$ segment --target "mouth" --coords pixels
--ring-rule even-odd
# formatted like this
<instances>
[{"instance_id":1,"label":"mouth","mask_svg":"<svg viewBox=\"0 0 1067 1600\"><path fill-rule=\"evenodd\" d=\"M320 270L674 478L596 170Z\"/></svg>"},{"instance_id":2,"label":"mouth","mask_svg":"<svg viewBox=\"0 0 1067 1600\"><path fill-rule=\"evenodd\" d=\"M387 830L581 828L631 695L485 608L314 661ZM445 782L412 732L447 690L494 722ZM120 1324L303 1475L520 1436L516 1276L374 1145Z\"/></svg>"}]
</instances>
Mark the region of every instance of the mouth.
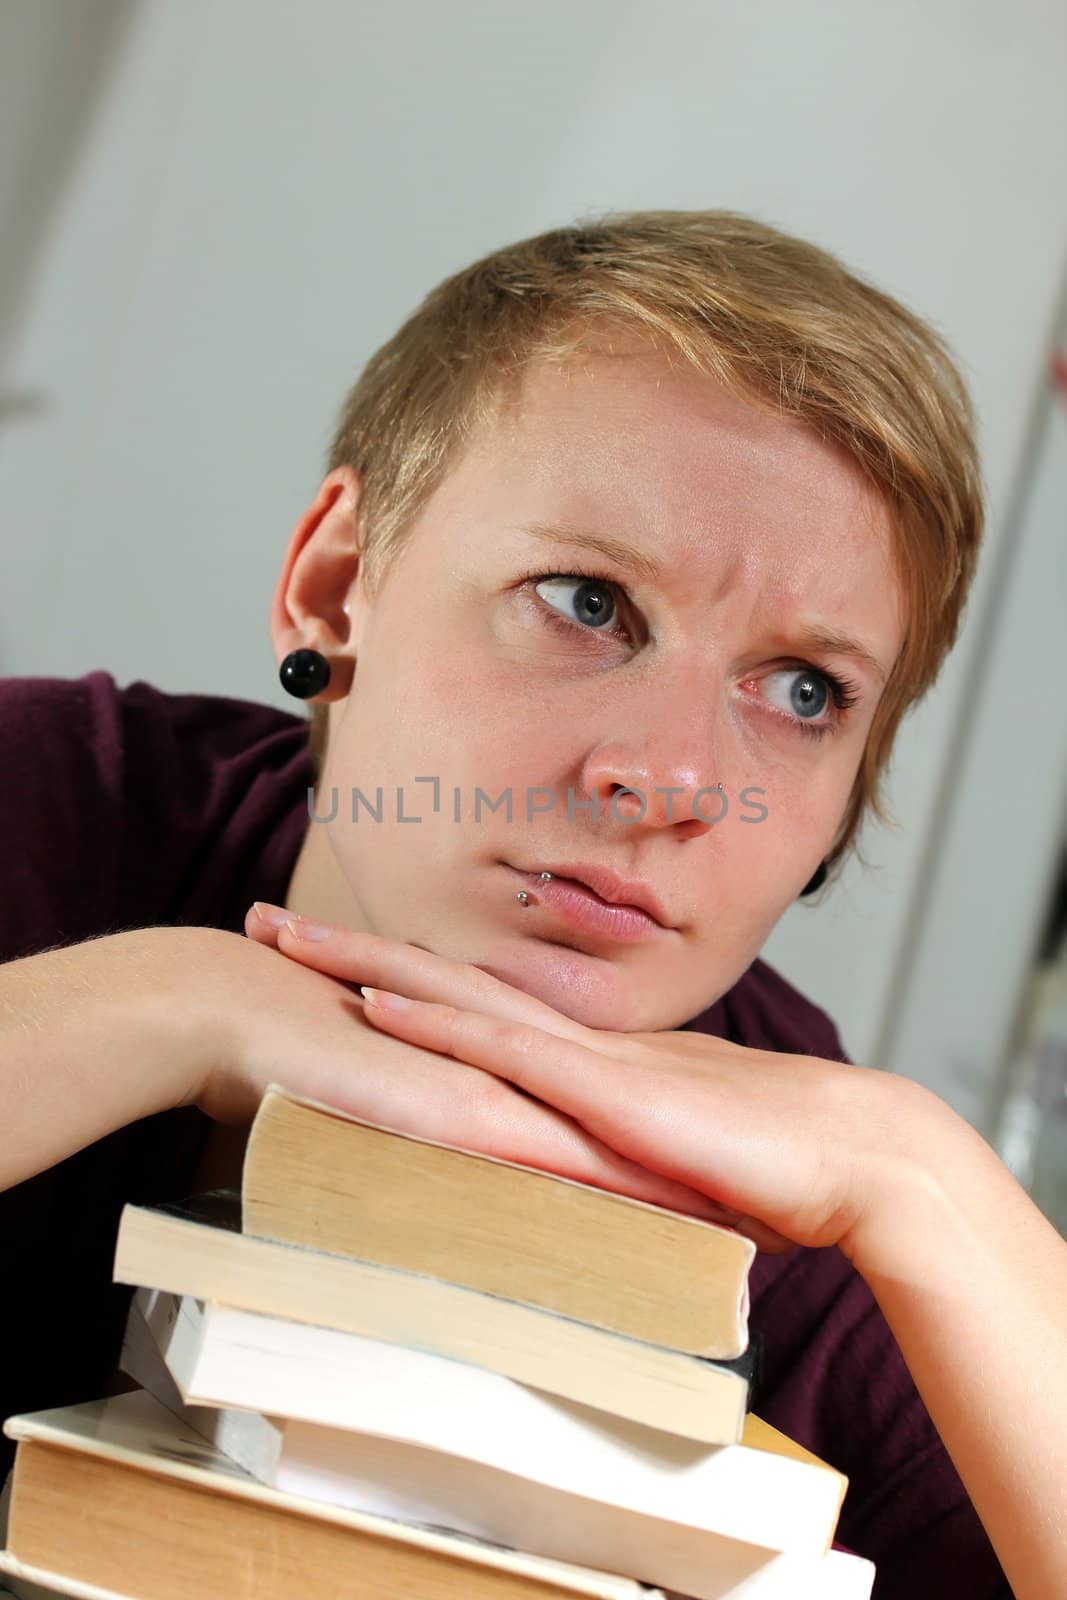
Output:
<instances>
[{"instance_id":1,"label":"mouth","mask_svg":"<svg viewBox=\"0 0 1067 1600\"><path fill-rule=\"evenodd\" d=\"M664 910L649 886L622 879L609 869L569 863L570 871L548 864L531 871L502 862L515 874L527 896L526 909L538 908L586 931L603 935L620 942L636 943L670 931L671 925ZM552 874L546 882L540 875L543 870Z\"/></svg>"}]
</instances>

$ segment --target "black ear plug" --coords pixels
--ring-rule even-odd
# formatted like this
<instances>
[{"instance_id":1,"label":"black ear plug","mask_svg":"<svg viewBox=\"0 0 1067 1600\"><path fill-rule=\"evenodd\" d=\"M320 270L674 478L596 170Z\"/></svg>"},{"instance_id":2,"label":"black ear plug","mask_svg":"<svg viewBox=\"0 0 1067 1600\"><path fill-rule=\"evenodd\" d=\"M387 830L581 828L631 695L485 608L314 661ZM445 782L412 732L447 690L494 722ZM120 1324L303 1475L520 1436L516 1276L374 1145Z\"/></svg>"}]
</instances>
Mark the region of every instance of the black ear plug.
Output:
<instances>
[{"instance_id":1,"label":"black ear plug","mask_svg":"<svg viewBox=\"0 0 1067 1600\"><path fill-rule=\"evenodd\" d=\"M327 658L318 650L302 648L288 654L281 664L279 671L280 682L287 692L301 699L307 699L322 692L330 681L331 670Z\"/></svg>"}]
</instances>

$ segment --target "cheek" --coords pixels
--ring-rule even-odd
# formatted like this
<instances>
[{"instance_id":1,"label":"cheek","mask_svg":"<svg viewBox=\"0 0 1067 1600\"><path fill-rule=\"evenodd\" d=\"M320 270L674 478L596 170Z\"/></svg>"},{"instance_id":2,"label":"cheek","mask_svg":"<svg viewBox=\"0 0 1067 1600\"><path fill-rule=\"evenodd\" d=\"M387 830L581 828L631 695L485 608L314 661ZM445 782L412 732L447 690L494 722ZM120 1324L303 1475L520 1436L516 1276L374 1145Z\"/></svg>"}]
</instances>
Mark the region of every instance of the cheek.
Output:
<instances>
[{"instance_id":1,"label":"cheek","mask_svg":"<svg viewBox=\"0 0 1067 1600\"><path fill-rule=\"evenodd\" d=\"M732 874L735 870L743 881L750 881L754 901L780 909L793 898L790 886L800 876L806 882L810 866L825 854L836 835L852 789L853 765L808 764L806 769L779 766L731 792L731 809L726 821L728 833L721 843Z\"/></svg>"},{"instance_id":2,"label":"cheek","mask_svg":"<svg viewBox=\"0 0 1067 1600\"><path fill-rule=\"evenodd\" d=\"M824 853L836 832L851 788L851 778L823 772L783 796L778 811L778 832L793 864Z\"/></svg>"},{"instance_id":3,"label":"cheek","mask_svg":"<svg viewBox=\"0 0 1067 1600\"><path fill-rule=\"evenodd\" d=\"M775 800L775 808L783 822L790 818L793 826L819 832L820 820L841 811L852 788L863 752L865 733L860 726L846 724L818 739L797 730L777 730L755 739L738 739L738 779L753 785L762 785L767 791L766 805Z\"/></svg>"},{"instance_id":4,"label":"cheek","mask_svg":"<svg viewBox=\"0 0 1067 1600\"><path fill-rule=\"evenodd\" d=\"M574 723L547 711L545 687L529 662L502 660L499 653L470 633L463 647L422 640L406 654L387 690L386 715L397 725L390 740L424 759L417 772L446 771L451 781L484 787L549 782L574 759ZM432 751L439 764L432 769L424 763Z\"/></svg>"}]
</instances>

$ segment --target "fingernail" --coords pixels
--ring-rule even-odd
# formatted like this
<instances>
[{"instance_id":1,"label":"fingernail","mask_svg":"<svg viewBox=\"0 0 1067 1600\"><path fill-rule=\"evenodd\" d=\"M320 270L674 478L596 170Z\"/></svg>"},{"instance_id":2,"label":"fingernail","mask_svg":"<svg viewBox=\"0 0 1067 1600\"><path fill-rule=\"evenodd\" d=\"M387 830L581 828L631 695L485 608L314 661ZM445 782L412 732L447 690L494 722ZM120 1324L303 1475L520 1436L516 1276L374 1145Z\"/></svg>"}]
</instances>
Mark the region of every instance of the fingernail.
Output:
<instances>
[{"instance_id":1,"label":"fingernail","mask_svg":"<svg viewBox=\"0 0 1067 1600\"><path fill-rule=\"evenodd\" d=\"M320 942L329 939L332 935L333 929L330 925L317 922L299 917L291 920L287 920L286 925L295 937L311 942Z\"/></svg>"},{"instance_id":2,"label":"fingernail","mask_svg":"<svg viewBox=\"0 0 1067 1600\"><path fill-rule=\"evenodd\" d=\"M273 928L279 928L289 921L292 914L288 910L268 903L255 901L252 908L261 921Z\"/></svg>"},{"instance_id":3,"label":"fingernail","mask_svg":"<svg viewBox=\"0 0 1067 1600\"><path fill-rule=\"evenodd\" d=\"M366 1001L381 1008L400 1011L410 1009L413 1003L410 998L389 991L385 991L364 985L362 989L362 995Z\"/></svg>"}]
</instances>

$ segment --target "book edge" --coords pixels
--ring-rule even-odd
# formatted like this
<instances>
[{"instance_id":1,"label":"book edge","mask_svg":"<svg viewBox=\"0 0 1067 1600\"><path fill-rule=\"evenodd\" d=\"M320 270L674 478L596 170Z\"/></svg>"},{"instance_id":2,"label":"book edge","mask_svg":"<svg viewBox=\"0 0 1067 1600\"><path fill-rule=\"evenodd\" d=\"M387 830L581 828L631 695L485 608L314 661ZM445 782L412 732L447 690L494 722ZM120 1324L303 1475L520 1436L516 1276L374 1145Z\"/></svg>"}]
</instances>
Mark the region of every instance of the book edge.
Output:
<instances>
[{"instance_id":1,"label":"book edge","mask_svg":"<svg viewBox=\"0 0 1067 1600\"><path fill-rule=\"evenodd\" d=\"M424 1145L449 1150L474 1160L508 1168L515 1168L552 1182L564 1184L646 1212L662 1213L701 1230L712 1230L715 1234L739 1241L741 1255L747 1257L749 1267L758 1252L755 1243L744 1235L726 1225L622 1194L614 1190L572 1179L549 1170L492 1156L484 1152L419 1135L365 1118L301 1094L273 1081L267 1085L255 1117L249 1139L249 1149L261 1113L270 1099L287 1101L334 1118ZM241 1193L244 1202L243 1173Z\"/></svg>"},{"instance_id":2,"label":"book edge","mask_svg":"<svg viewBox=\"0 0 1067 1600\"><path fill-rule=\"evenodd\" d=\"M661 1591L648 1589L634 1579L602 1569L579 1567L575 1564L441 1532L413 1524L304 1497L263 1484L244 1469L228 1460L225 1473L171 1458L157 1457L102 1436L92 1438L66 1430L60 1422L43 1419L82 1409L81 1405L13 1415L3 1422L4 1435L17 1441L38 1442L80 1454L118 1461L137 1470L184 1481L219 1494L228 1494L305 1516L310 1520L325 1521L350 1527L387 1540L410 1544L454 1558L468 1557L475 1564L552 1581L574 1583L576 1593L605 1597L605 1586L615 1586L615 1597L632 1596L634 1600L662 1600ZM138 1391L174 1430L177 1418L143 1389ZM202 1442L221 1456L208 1440Z\"/></svg>"},{"instance_id":3,"label":"book edge","mask_svg":"<svg viewBox=\"0 0 1067 1600\"><path fill-rule=\"evenodd\" d=\"M451 1354L342 1330L324 1328L217 1301L202 1302L188 1294L154 1290L149 1292L170 1295L175 1303L178 1322L184 1326L184 1335L172 1340L165 1351L157 1342L160 1357L170 1372L185 1404L213 1408L250 1408L249 1402L223 1398L221 1387L204 1379L203 1366L216 1357L207 1348L213 1337L229 1353L246 1337L254 1337L257 1327L263 1324L264 1344L269 1343L272 1330L280 1330L284 1339L289 1329L308 1328L310 1342L323 1335L329 1338L351 1339L373 1348L399 1352L398 1365L408 1364L417 1375L443 1361L462 1369L464 1382L489 1391L487 1399L504 1405L509 1390L525 1391L569 1413L570 1406L603 1419L602 1427L618 1422L624 1427L668 1435L685 1447L698 1446L706 1450L743 1449L748 1453L806 1465L783 1451L762 1450L757 1446L745 1446L742 1436L725 1440L704 1440L610 1410ZM311 1426L335 1427L342 1431L362 1431L358 1424L330 1423L326 1417L287 1411L281 1397L275 1399L275 1415ZM745 1381L739 1374L727 1374L737 1400ZM445 1446L425 1446L446 1453ZM226 1332L229 1319L236 1332ZM213 1332L222 1321L223 1332ZM742 1411L741 1427L748 1412ZM820 1467L829 1465L813 1458ZM503 1471L518 1469L496 1466Z\"/></svg>"},{"instance_id":4,"label":"book edge","mask_svg":"<svg viewBox=\"0 0 1067 1600\"><path fill-rule=\"evenodd\" d=\"M5 1573L59 1594L72 1596L74 1600L137 1600L136 1596L124 1591L103 1588L49 1569L38 1567L22 1561L8 1550L0 1549L0 1574ZM624 1595L630 1600L669 1600L662 1590L641 1585L637 1580L629 1580L620 1575L619 1582L634 1584L632 1589L615 1591L614 1595L608 1596L604 1590L574 1590L576 1594L584 1593L593 1596L593 1600L623 1600ZM11 1592L0 1588L0 1595L5 1596ZM556 1574L550 1581L560 1582Z\"/></svg>"},{"instance_id":5,"label":"book edge","mask_svg":"<svg viewBox=\"0 0 1067 1600\"><path fill-rule=\"evenodd\" d=\"M823 1550L828 1552L834 1539L848 1483L845 1474L757 1417L757 1432L765 1430L786 1442L788 1449L765 1448L741 1438L736 1441L702 1445L706 1451L729 1452L738 1472L770 1474L773 1480L783 1480L773 1495L795 1492L806 1479L810 1493L818 1499L833 1494L834 1505ZM270 1324L285 1321L234 1308L207 1303L198 1319L185 1308L192 1296L178 1297L178 1320L195 1329L196 1351L191 1368L180 1374L172 1363L171 1352L159 1352L187 1404L218 1408L237 1403L243 1410L256 1405L257 1401L225 1399L217 1385L204 1384L200 1376L200 1361L213 1322L219 1315L237 1318L237 1336L223 1341L230 1350L241 1344L244 1328L241 1318ZM410 1449L427 1449L436 1455L451 1456L458 1461L468 1460L485 1469L521 1478L527 1475L516 1465L486 1458L483 1454L468 1455L463 1448L412 1437L408 1431L392 1432L347 1421L339 1427L341 1432L367 1433ZM564 1485L536 1473L529 1480L549 1491L631 1511L639 1509L589 1489ZM512 1385L553 1401L559 1397L466 1363L457 1363L475 1374L482 1372L491 1380L490 1388ZM323 1417L306 1412L277 1412L303 1427L330 1427ZM416 1371L425 1357L431 1364L438 1359L432 1352L413 1351L410 1347L398 1346L402 1353L413 1357ZM738 1537L760 1545L764 1540L754 1534L733 1535L719 1529L724 1537ZM670 1512L661 1508L649 1514L660 1520L671 1521ZM626 1426L640 1429L649 1425L626 1421ZM563 1405L578 1404L582 1403L563 1400ZM743 1419L746 1430L749 1414ZM386 1344L372 1339L368 1343Z\"/></svg>"},{"instance_id":6,"label":"book edge","mask_svg":"<svg viewBox=\"0 0 1067 1600\"><path fill-rule=\"evenodd\" d=\"M6 1573L25 1582L59 1594L72 1596L77 1600L136 1600L133 1596L118 1590L107 1589L72 1578L51 1569L41 1568L22 1561L9 1550L0 1549L0 1574ZM0 1595L7 1596L11 1591L0 1588Z\"/></svg>"},{"instance_id":7,"label":"book edge","mask_svg":"<svg viewBox=\"0 0 1067 1600\"><path fill-rule=\"evenodd\" d=\"M652 1350L684 1362L693 1362L718 1369L724 1376L745 1377L735 1370L735 1364L746 1356L755 1334L749 1329L749 1343L737 1356L709 1355L658 1344L621 1331L587 1323L566 1313L451 1281L413 1269L317 1249L301 1243L242 1233L178 1214L164 1206L139 1205L127 1201L120 1216L113 1262L113 1281L140 1287L158 1288L161 1292L194 1294L199 1298L214 1298L158 1282L147 1284L119 1275L119 1259L128 1212L149 1219L152 1226L185 1230L209 1229L218 1238L240 1240L257 1251L287 1251L304 1258L343 1264L369 1276L390 1277L432 1286L426 1291L430 1294L443 1287L449 1298L460 1297L473 1305L484 1300L514 1309L525 1318L550 1320L586 1330L598 1340ZM300 1317L221 1300L217 1302L284 1320L328 1328L335 1326Z\"/></svg>"}]
</instances>

